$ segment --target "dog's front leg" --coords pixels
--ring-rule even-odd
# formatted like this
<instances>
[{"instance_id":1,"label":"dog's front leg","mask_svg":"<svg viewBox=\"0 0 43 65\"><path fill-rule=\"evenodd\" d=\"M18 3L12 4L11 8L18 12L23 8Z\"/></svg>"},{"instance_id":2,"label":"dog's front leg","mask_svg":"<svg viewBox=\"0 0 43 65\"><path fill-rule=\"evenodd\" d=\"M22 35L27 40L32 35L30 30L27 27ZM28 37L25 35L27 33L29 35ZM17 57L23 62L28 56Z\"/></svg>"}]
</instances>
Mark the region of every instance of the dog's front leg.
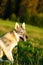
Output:
<instances>
[{"instance_id":1,"label":"dog's front leg","mask_svg":"<svg viewBox=\"0 0 43 65\"><path fill-rule=\"evenodd\" d=\"M6 50L4 50L5 54L9 61L10 60L12 63L14 61L13 57L12 52L10 49L10 47L6 47Z\"/></svg>"},{"instance_id":2,"label":"dog's front leg","mask_svg":"<svg viewBox=\"0 0 43 65\"><path fill-rule=\"evenodd\" d=\"M9 52L8 50L8 55L6 55L8 59L12 62L14 61L13 57L12 52Z\"/></svg>"},{"instance_id":3,"label":"dog's front leg","mask_svg":"<svg viewBox=\"0 0 43 65\"><path fill-rule=\"evenodd\" d=\"M10 60L12 63L14 61L13 56L11 51L6 48L6 50L4 50L5 54L9 61Z\"/></svg>"},{"instance_id":4,"label":"dog's front leg","mask_svg":"<svg viewBox=\"0 0 43 65\"><path fill-rule=\"evenodd\" d=\"M11 61L13 61L12 51L10 51L10 47L6 47L2 41L0 39L1 44L0 42L0 46L8 59Z\"/></svg>"}]
</instances>

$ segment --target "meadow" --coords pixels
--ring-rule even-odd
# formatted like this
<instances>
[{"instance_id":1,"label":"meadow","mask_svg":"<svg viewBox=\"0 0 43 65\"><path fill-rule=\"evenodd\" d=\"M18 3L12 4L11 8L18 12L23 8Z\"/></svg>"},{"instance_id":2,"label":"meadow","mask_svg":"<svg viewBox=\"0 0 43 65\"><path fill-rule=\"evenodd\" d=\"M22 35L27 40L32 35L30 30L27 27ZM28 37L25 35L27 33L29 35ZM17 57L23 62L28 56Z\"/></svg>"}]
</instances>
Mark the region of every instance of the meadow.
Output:
<instances>
[{"instance_id":1,"label":"meadow","mask_svg":"<svg viewBox=\"0 0 43 65\"><path fill-rule=\"evenodd\" d=\"M26 31L28 36L28 40L26 42L20 41L17 46L17 47L13 49L13 50L14 63L13 64L10 62L6 62L5 59L7 59L5 56L3 57L4 61L2 62L0 62L0 65L43 65L43 28L38 27L27 24L26 25ZM2 36L6 33L14 29L14 26L16 22L14 22L7 20L0 20L0 38ZM18 23L21 25L21 23L19 21Z\"/></svg>"}]
</instances>

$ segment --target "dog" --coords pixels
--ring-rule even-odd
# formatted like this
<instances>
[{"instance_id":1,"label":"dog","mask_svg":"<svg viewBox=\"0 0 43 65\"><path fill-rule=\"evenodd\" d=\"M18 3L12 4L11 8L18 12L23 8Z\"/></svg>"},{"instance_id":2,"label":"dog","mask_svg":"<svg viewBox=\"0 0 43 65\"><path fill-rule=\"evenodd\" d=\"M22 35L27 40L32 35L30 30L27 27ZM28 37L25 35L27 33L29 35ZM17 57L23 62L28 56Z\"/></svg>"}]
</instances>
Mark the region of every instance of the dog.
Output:
<instances>
[{"instance_id":1,"label":"dog","mask_svg":"<svg viewBox=\"0 0 43 65\"><path fill-rule=\"evenodd\" d=\"M8 59L8 60L13 61L14 61L12 53L13 48L16 46L20 39L23 39L21 40L26 41L28 37L27 37L25 29L25 23L23 23L20 27L19 24L16 22L14 30L7 33L0 38L0 58L2 58L4 54L5 54ZM4 52L4 53L3 54L3 52Z\"/></svg>"}]
</instances>

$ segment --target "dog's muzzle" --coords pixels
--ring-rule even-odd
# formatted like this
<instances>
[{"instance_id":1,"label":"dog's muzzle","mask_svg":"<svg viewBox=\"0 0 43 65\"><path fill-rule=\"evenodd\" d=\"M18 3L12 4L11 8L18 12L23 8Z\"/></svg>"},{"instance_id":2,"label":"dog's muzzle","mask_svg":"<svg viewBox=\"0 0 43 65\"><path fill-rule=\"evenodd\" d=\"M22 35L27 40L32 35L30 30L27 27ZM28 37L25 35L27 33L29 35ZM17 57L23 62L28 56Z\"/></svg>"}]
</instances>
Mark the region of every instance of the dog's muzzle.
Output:
<instances>
[{"instance_id":1,"label":"dog's muzzle","mask_svg":"<svg viewBox=\"0 0 43 65\"><path fill-rule=\"evenodd\" d=\"M27 35L23 37L20 37L20 39L22 39L24 41L28 39L28 36Z\"/></svg>"},{"instance_id":2,"label":"dog's muzzle","mask_svg":"<svg viewBox=\"0 0 43 65\"><path fill-rule=\"evenodd\" d=\"M20 39L22 39L24 42L24 40L21 36Z\"/></svg>"}]
</instances>

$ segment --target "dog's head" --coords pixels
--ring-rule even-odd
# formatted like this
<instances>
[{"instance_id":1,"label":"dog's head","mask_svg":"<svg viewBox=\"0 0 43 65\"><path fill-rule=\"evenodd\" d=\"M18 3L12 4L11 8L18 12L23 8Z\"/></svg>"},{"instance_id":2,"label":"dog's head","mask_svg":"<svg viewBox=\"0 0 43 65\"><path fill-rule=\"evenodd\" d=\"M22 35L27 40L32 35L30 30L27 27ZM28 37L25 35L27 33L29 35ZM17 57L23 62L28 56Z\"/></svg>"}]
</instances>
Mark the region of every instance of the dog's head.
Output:
<instances>
[{"instance_id":1,"label":"dog's head","mask_svg":"<svg viewBox=\"0 0 43 65\"><path fill-rule=\"evenodd\" d=\"M16 33L20 36L18 37L24 41L26 41L28 37L26 34L25 25L25 23L23 23L20 27L18 23L16 23L15 26Z\"/></svg>"}]
</instances>

